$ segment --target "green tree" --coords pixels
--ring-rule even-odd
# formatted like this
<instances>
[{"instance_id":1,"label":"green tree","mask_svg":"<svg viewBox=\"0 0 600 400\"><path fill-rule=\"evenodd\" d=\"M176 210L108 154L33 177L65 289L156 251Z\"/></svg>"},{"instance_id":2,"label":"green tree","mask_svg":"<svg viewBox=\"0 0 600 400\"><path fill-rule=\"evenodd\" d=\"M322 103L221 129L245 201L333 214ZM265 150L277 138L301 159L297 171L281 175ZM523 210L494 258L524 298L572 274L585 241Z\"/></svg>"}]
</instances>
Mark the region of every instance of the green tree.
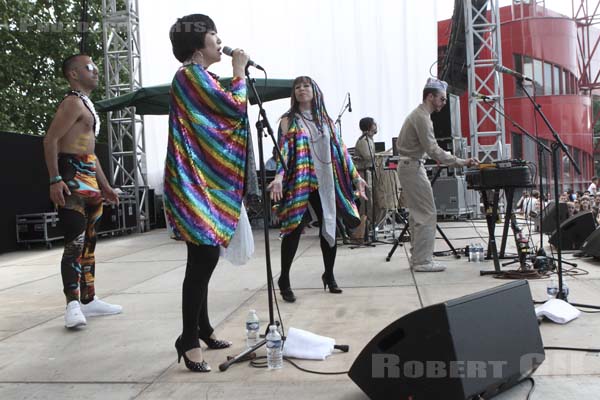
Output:
<instances>
[{"instance_id":1,"label":"green tree","mask_svg":"<svg viewBox=\"0 0 600 400\"><path fill-rule=\"evenodd\" d=\"M44 135L59 103L69 89L61 71L62 61L68 56L79 52L82 27L86 32L86 51L98 66L101 74L99 86L92 94L92 100L96 101L104 97L105 90L102 75L103 69L102 18L102 0L88 0L87 24L80 24L82 0L0 0L0 42L2 46L0 53L0 97L2 101L0 108L0 130L39 135ZM103 122L103 137L106 137L106 124Z\"/></svg>"}]
</instances>

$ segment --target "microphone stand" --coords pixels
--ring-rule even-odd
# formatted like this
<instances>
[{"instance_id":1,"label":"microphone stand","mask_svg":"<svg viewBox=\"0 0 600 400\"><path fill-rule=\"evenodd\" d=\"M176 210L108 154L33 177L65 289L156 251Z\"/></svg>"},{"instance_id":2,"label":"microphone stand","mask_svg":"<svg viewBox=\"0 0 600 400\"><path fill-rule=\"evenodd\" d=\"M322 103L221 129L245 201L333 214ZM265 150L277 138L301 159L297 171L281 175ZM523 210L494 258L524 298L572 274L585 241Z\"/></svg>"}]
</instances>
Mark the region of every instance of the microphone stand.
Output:
<instances>
[{"instance_id":1,"label":"microphone stand","mask_svg":"<svg viewBox=\"0 0 600 400\"><path fill-rule=\"evenodd\" d=\"M520 87L532 104L536 112L542 119L552 134L555 140L551 145L552 153L552 165L554 185L554 195L556 204L555 211L555 217L557 229L556 233L557 237L557 261L558 283L558 289L557 298L567 301L567 297L563 292L562 249L561 251L562 240L562 236L559 222L560 218L558 203L559 196L558 165L560 150L563 151L573 165L576 172L581 176L581 171L578 165L570 154L568 149L558 134L552 126L543 112L540 105L535 101L524 87L523 82L523 78L517 78L517 82Z\"/></svg>"},{"instance_id":2,"label":"microphone stand","mask_svg":"<svg viewBox=\"0 0 600 400\"><path fill-rule=\"evenodd\" d=\"M337 118L334 123L336 125L338 125L338 128L341 136L342 131L341 126L341 118L347 109L348 111L349 109L350 103L348 102L346 102L347 96L346 94L346 96L344 99L344 104L337 117Z\"/></svg>"},{"instance_id":3,"label":"microphone stand","mask_svg":"<svg viewBox=\"0 0 600 400\"><path fill-rule=\"evenodd\" d=\"M255 85L256 81L250 76L247 65L246 67L246 77L259 109L258 121L256 123L258 143L260 174L262 189L263 221L263 227L265 246L265 251L268 297L269 319L269 325L266 330L265 337L270 325L275 325L273 302L273 279L270 255L269 228L268 217L270 212L269 205L268 196L266 188L266 171L264 162L263 141L263 136L270 136L275 146L279 160L283 160L281 153L269 122L261 100ZM225 371L233 364L237 362L247 360L247 356L267 343L265 338L236 356L219 365L220 371ZM283 168L287 171L286 165L282 162ZM265 128L267 132L264 132Z\"/></svg>"},{"instance_id":4,"label":"microphone stand","mask_svg":"<svg viewBox=\"0 0 600 400\"><path fill-rule=\"evenodd\" d=\"M334 123L335 127L336 125L340 135L341 137L342 135L341 118L347 109L349 110L350 103L346 101L348 93L344 99L344 103ZM345 225L336 218L336 225L339 230L342 237L342 243L345 245L351 243L350 238L347 232Z\"/></svg>"}]
</instances>

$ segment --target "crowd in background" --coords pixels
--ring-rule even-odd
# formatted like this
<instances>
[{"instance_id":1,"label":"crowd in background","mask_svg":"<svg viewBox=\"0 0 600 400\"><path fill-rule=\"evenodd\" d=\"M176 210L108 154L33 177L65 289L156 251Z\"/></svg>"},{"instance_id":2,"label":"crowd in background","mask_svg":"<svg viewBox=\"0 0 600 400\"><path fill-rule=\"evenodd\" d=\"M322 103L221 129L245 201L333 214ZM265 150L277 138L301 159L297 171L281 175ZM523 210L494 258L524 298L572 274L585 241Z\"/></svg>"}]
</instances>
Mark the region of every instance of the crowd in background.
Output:
<instances>
[{"instance_id":1,"label":"crowd in background","mask_svg":"<svg viewBox=\"0 0 600 400\"><path fill-rule=\"evenodd\" d=\"M597 189L598 177L593 177L591 183L586 191L575 191L568 189L561 194L559 198L559 203L567 203L568 217L571 217L579 213L586 212L592 212L597 224L600 224L599 214L600 206L600 193ZM540 211L540 193L536 189L530 192L524 191L516 206L517 212L522 214L527 221L538 216ZM547 205L546 201L543 205Z\"/></svg>"}]
</instances>

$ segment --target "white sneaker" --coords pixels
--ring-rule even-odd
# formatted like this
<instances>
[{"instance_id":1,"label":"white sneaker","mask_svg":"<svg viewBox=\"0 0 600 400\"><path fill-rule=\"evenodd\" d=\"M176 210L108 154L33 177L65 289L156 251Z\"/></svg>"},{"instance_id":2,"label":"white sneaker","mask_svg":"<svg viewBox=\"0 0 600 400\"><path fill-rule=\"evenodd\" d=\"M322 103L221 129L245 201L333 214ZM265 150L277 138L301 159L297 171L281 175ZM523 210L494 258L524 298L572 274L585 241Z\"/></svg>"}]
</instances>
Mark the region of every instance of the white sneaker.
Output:
<instances>
[{"instance_id":1,"label":"white sneaker","mask_svg":"<svg viewBox=\"0 0 600 400\"><path fill-rule=\"evenodd\" d=\"M414 272L440 272L445 270L446 268L447 267L442 264L438 262L434 261L430 264L417 265L412 268Z\"/></svg>"},{"instance_id":2,"label":"white sneaker","mask_svg":"<svg viewBox=\"0 0 600 400\"><path fill-rule=\"evenodd\" d=\"M110 304L100 300L94 295L94 300L89 303L85 304L81 304L81 310L86 317L90 317L97 316L118 314L122 312L122 307L119 305Z\"/></svg>"},{"instance_id":3,"label":"white sneaker","mask_svg":"<svg viewBox=\"0 0 600 400\"><path fill-rule=\"evenodd\" d=\"M75 328L81 326L85 326L87 323L85 316L82 312L80 304L78 300L73 300L68 303L66 309L64 318L65 320L65 328Z\"/></svg>"}]
</instances>

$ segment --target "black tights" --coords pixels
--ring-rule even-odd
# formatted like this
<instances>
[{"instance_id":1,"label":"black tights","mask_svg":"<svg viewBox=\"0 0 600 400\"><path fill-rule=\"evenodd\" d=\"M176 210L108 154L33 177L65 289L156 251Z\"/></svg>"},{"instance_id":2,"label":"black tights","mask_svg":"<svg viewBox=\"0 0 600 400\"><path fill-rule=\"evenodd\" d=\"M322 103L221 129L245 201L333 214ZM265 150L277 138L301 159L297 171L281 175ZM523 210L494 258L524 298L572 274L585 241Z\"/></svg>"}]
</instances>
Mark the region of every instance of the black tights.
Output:
<instances>
[{"instance_id":1,"label":"black tights","mask_svg":"<svg viewBox=\"0 0 600 400\"><path fill-rule=\"evenodd\" d=\"M292 263L296 254L300 239L301 234L305 224L303 219L299 226L293 231L282 239L281 250L281 274L279 280L279 287L283 289L291 287L290 282L289 275ZM315 211L320 227L319 233L320 237L320 245L322 253L325 271L325 277L328 281L334 279L333 271L337 249L337 243L334 247L330 247L322 232L323 228L323 213L320 199L318 191L312 191L309 196L309 202Z\"/></svg>"},{"instance_id":2,"label":"black tights","mask_svg":"<svg viewBox=\"0 0 600 400\"><path fill-rule=\"evenodd\" d=\"M182 289L182 308L183 330L181 337L181 342L183 347L186 351L193 348L199 347L199 337L207 338L212 334L214 330L210 323L208 313L207 300L208 288L210 279L219 259L220 250L219 246L197 245L190 243L186 243L188 252L186 271Z\"/></svg>"}]
</instances>

